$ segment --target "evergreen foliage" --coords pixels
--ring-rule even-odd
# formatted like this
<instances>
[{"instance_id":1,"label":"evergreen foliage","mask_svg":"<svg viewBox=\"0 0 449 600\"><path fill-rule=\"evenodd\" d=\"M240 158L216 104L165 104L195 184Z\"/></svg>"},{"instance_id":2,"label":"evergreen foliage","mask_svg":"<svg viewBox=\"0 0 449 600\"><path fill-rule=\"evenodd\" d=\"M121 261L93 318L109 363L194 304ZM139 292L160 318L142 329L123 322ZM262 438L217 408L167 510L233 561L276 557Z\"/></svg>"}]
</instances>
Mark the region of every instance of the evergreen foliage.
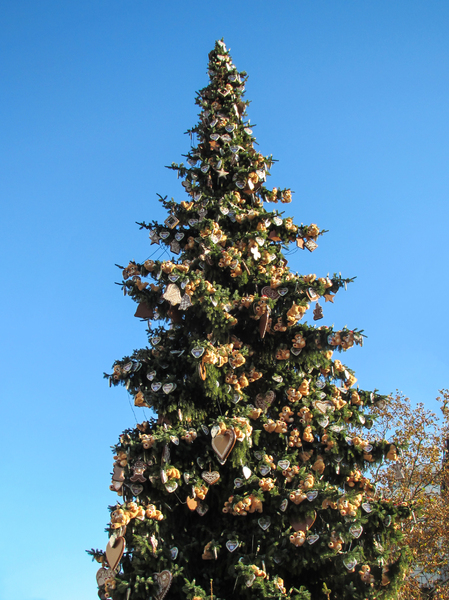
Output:
<instances>
[{"instance_id":1,"label":"evergreen foliage","mask_svg":"<svg viewBox=\"0 0 449 600\"><path fill-rule=\"evenodd\" d=\"M356 377L335 355L363 341L361 330L338 330L305 322L311 312L315 321L322 318L321 300L330 301L351 279L293 274L282 253L294 242L304 250L315 251L321 231L317 225L296 225L276 207L293 199L290 189L265 187L274 158L259 153L245 115L248 103L243 100L246 73L237 71L223 42L218 41L209 56L209 85L198 93L196 102L201 108L199 124L189 131L193 143L184 163L170 165L182 180L188 200L160 199L169 214L164 223L139 223L149 231L151 243L166 247L170 259L133 262L123 269L123 290L138 303L137 315L160 324L149 331L149 346L115 363L109 382L126 386L137 407L150 407L155 417L123 432L117 445L111 487L120 497L111 510L107 551L90 551L102 565L97 575L100 598L141 600L169 598L204 599L343 599L393 598L407 558L400 546L402 521L411 515L408 506L381 499L365 474L368 466L397 459L397 447L385 440L369 439L373 406L385 401L381 394L355 389Z\"/></svg>"}]
</instances>

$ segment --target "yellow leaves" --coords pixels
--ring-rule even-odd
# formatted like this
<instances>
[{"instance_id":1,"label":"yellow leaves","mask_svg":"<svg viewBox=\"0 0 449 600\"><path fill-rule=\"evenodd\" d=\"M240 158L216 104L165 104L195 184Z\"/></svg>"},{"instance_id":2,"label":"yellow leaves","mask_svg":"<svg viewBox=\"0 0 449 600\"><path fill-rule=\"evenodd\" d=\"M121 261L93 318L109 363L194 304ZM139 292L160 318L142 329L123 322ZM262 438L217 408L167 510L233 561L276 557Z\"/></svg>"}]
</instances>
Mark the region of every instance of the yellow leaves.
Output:
<instances>
[{"instance_id":1,"label":"yellow leaves","mask_svg":"<svg viewBox=\"0 0 449 600\"><path fill-rule=\"evenodd\" d=\"M377 420L370 433L381 438L389 438L399 448L398 457L403 479L399 480L395 477L395 465L385 464L375 472L373 468L373 483L377 483L377 492L397 503L405 501L411 503L415 513L414 519L404 523L404 544L409 546L413 561L398 596L402 600L416 600L421 599L420 585L427 580L434 593L433 600L441 600L449 598L449 582L439 578L440 573L449 571L449 493L444 491L444 484L449 481L448 467L443 461L443 454L449 434L449 391L443 390L439 399L441 407L441 417L435 414L420 403L413 407L408 399L399 394L392 398L382 407L375 407L374 411L377 415Z\"/></svg>"}]
</instances>

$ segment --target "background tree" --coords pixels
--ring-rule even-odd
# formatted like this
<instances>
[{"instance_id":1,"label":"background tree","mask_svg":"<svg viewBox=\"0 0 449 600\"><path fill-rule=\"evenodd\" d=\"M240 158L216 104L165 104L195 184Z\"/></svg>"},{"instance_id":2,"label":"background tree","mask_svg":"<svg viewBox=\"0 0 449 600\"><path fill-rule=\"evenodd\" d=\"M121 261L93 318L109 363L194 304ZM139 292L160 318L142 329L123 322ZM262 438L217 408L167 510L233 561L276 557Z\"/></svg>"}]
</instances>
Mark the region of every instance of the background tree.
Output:
<instances>
[{"instance_id":1,"label":"background tree","mask_svg":"<svg viewBox=\"0 0 449 600\"><path fill-rule=\"evenodd\" d=\"M111 511L107 552L91 551L103 565L97 575L101 598L160 600L166 595L191 600L243 598L345 599L394 598L407 559L400 549L402 520L410 514L407 505L376 496L371 482L364 475L365 467L396 459L399 446L382 439L369 439L373 408L384 399L378 394L353 388L357 380L352 371L332 355L363 343L361 331L311 325L304 319L313 306L313 321L324 317L320 300L333 301L337 292L351 281L338 276L297 275L289 271L283 252L292 243L313 253L322 232L316 224L298 226L275 207L267 211L263 203L290 203L291 190L264 186L274 159L255 150L255 139L246 119L247 102L243 101L245 74L236 70L222 40L209 55L209 85L199 92L200 122L189 132L193 142L184 163L171 165L181 179L189 199L179 202L160 198L169 214L164 223L139 224L167 254L167 259L132 262L123 270L123 288L139 305L135 316L163 323L149 332L149 346L115 363L110 383L126 385L137 407L150 407L156 416L123 433L117 446L111 488L121 497Z\"/></svg>"},{"instance_id":2,"label":"background tree","mask_svg":"<svg viewBox=\"0 0 449 600\"><path fill-rule=\"evenodd\" d=\"M420 404L413 408L409 399L398 393L373 409L378 416L372 431L381 440L387 435L391 436L400 443L403 448L399 461L393 465L383 464L373 472L373 481L377 486L377 492L384 497L390 498L396 503L408 502L414 509L413 519L403 523L406 542L412 553L413 561L405 579L400 595L404 600L416 600L428 597L441 600L449 597L449 505L447 493L448 475L448 465L446 461L447 444L449 439L449 413L448 409L449 395L448 390L441 390L442 396L438 399L441 404L441 418Z\"/></svg>"}]
</instances>

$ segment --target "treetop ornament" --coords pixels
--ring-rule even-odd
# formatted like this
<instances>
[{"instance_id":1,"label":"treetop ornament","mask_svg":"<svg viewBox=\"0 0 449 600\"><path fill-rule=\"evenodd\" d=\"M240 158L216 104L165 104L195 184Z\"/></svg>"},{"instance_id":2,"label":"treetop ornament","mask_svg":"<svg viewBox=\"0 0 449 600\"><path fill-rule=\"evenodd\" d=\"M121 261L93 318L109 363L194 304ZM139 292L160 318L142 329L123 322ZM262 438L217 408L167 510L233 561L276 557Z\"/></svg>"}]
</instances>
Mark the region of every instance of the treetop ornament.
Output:
<instances>
[{"instance_id":1,"label":"treetop ornament","mask_svg":"<svg viewBox=\"0 0 449 600\"><path fill-rule=\"evenodd\" d=\"M135 316L156 321L154 330L149 327L149 346L115 362L109 382L126 386L137 407L151 408L153 417L123 432L115 449L111 490L118 494L118 503L111 508L107 551L90 551L102 565L97 577L100 598L117 600L182 599L339 599L394 598L407 559L401 546L401 521L409 516L410 509L377 496L369 478L369 469L387 459L397 460L401 445L370 438L371 408L385 397L353 387L357 381L352 370L332 355L363 343L362 331L310 325L304 317L323 318L322 298L333 301L339 289L353 280L340 277L291 273L282 252L291 243L313 252L323 231L316 224L297 225L274 205L292 202L290 189L265 187L274 160L254 149L255 138L246 118L245 73L237 71L223 41L218 41L209 55L209 83L195 99L201 110L198 125L188 131L192 141L185 163L169 165L182 180L187 200L160 199L169 214L164 222L139 223L149 234L151 243L167 248L168 259L129 263L123 270L123 290L139 304Z\"/></svg>"}]
</instances>

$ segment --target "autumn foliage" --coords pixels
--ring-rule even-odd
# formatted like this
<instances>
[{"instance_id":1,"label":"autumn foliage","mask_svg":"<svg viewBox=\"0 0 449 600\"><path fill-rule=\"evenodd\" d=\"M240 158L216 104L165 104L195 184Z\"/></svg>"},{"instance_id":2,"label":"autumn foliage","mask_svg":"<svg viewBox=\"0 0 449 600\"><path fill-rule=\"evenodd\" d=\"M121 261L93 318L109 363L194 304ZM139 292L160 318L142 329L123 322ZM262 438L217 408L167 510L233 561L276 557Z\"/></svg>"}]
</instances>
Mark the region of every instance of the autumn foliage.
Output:
<instances>
[{"instance_id":1,"label":"autumn foliage","mask_svg":"<svg viewBox=\"0 0 449 600\"><path fill-rule=\"evenodd\" d=\"M405 529L405 543L409 545L412 558L412 566L405 579L399 598L403 600L421 600L428 597L434 600L449 599L449 471L446 456L449 433L449 390L443 390L438 400L441 407L440 417L420 403L413 408L409 399L398 393L385 404L375 407L378 418L371 432L380 438L394 439L398 446L406 445L406 449L402 450L396 463L385 463L373 471L373 479L377 486L377 493L387 498L392 498L395 503L409 502L414 510L412 519L402 525Z\"/></svg>"}]
</instances>

